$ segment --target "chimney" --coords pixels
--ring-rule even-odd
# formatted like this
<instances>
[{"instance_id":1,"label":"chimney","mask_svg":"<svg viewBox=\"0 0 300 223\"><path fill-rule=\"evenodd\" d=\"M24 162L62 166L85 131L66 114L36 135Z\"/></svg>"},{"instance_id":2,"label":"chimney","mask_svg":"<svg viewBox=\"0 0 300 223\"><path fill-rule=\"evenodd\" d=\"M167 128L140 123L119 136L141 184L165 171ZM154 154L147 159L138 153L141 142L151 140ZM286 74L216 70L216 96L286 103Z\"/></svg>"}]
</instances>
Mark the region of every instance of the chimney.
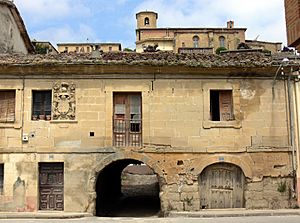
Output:
<instances>
[{"instance_id":1,"label":"chimney","mask_svg":"<svg viewBox=\"0 0 300 223\"><path fill-rule=\"evenodd\" d=\"M227 22L227 28L230 29L234 28L234 21L231 21L231 20Z\"/></svg>"}]
</instances>

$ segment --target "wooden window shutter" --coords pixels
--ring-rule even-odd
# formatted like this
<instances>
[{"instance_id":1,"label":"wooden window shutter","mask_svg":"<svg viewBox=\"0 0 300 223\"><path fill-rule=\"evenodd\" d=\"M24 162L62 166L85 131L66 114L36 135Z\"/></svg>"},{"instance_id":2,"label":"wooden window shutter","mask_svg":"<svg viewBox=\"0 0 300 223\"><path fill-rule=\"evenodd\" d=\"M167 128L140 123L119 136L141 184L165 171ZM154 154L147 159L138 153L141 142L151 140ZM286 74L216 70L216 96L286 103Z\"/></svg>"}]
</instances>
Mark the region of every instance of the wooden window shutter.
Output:
<instances>
[{"instance_id":1,"label":"wooden window shutter","mask_svg":"<svg viewBox=\"0 0 300 223\"><path fill-rule=\"evenodd\" d=\"M13 122L15 119L15 91L0 91L0 122Z\"/></svg>"},{"instance_id":2,"label":"wooden window shutter","mask_svg":"<svg viewBox=\"0 0 300 223\"><path fill-rule=\"evenodd\" d=\"M220 121L226 121L233 120L233 113L232 96L232 91L227 90L225 91L220 91L219 93L219 97L220 115Z\"/></svg>"}]
</instances>

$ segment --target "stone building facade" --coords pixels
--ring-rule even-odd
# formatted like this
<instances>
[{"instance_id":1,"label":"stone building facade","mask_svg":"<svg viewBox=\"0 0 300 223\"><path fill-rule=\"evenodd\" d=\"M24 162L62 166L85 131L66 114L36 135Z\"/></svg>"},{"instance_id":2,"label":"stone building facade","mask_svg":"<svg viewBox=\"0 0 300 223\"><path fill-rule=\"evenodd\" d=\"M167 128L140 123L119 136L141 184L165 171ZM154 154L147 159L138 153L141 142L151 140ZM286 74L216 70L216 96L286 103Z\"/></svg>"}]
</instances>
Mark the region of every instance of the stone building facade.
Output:
<instances>
[{"instance_id":1,"label":"stone building facade","mask_svg":"<svg viewBox=\"0 0 300 223\"><path fill-rule=\"evenodd\" d=\"M95 50L97 50L105 52L119 52L123 49L122 48L120 43L59 43L57 44L58 48L58 52L61 53L68 53L72 52L79 53L90 53Z\"/></svg>"},{"instance_id":2,"label":"stone building facade","mask_svg":"<svg viewBox=\"0 0 300 223\"><path fill-rule=\"evenodd\" d=\"M236 50L240 43L245 43L245 38L246 28L236 28L234 22L235 21L228 21L226 27L212 28L161 28L157 27L158 14L156 12L146 11L142 11L136 14L137 25L136 34L136 52L143 52L147 46L157 46L157 49L163 51L171 51L175 53L200 53L208 54L215 53L219 47L225 48L228 50ZM250 41L251 48L256 49L270 50L273 53L277 52L281 50L281 43L276 43L261 41Z\"/></svg>"},{"instance_id":3,"label":"stone building facade","mask_svg":"<svg viewBox=\"0 0 300 223\"><path fill-rule=\"evenodd\" d=\"M285 5L285 15L286 19L287 37L288 45L291 47L295 47L298 51L299 53L300 49L300 4L299 0L286 0L284 1Z\"/></svg>"},{"instance_id":4,"label":"stone building facade","mask_svg":"<svg viewBox=\"0 0 300 223\"><path fill-rule=\"evenodd\" d=\"M186 211L220 208L275 209L295 206L293 173L287 106L286 82L279 78L273 80L280 63L262 54L192 55L161 52L145 54L128 53L102 54L98 59L88 55L69 54L37 56L0 56L0 188L0 211L18 211L59 210L67 212L87 212L99 215L108 207L121 201L121 174L123 169L130 164L144 163L158 176L160 209L164 214L171 210Z\"/></svg>"}]
</instances>

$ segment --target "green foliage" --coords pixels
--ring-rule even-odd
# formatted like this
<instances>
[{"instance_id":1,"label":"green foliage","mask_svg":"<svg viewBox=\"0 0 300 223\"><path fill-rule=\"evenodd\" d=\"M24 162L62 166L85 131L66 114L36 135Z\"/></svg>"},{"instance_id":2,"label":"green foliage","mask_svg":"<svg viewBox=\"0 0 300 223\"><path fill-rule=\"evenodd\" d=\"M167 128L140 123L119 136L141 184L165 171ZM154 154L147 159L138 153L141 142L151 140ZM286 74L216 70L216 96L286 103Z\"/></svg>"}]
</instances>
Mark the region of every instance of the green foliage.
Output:
<instances>
[{"instance_id":1,"label":"green foliage","mask_svg":"<svg viewBox=\"0 0 300 223\"><path fill-rule=\"evenodd\" d=\"M220 54L221 51L226 51L228 49L224 47L220 47L216 49L216 54Z\"/></svg>"},{"instance_id":2,"label":"green foliage","mask_svg":"<svg viewBox=\"0 0 300 223\"><path fill-rule=\"evenodd\" d=\"M265 55L271 55L271 51L269 50L264 49L263 52Z\"/></svg>"},{"instance_id":3,"label":"green foliage","mask_svg":"<svg viewBox=\"0 0 300 223\"><path fill-rule=\"evenodd\" d=\"M124 48L123 51L128 52L133 52L133 50L129 48Z\"/></svg>"},{"instance_id":4,"label":"green foliage","mask_svg":"<svg viewBox=\"0 0 300 223\"><path fill-rule=\"evenodd\" d=\"M184 198L184 200L187 204L188 206L192 206L193 195L192 197L188 197Z\"/></svg>"},{"instance_id":5,"label":"green foliage","mask_svg":"<svg viewBox=\"0 0 300 223\"><path fill-rule=\"evenodd\" d=\"M36 44L35 48L35 52L38 54L47 54L47 53L49 49L48 47L42 44Z\"/></svg>"},{"instance_id":6,"label":"green foliage","mask_svg":"<svg viewBox=\"0 0 300 223\"><path fill-rule=\"evenodd\" d=\"M278 182L278 186L277 191L281 193L285 192L287 188L287 184L286 181L284 181L279 183Z\"/></svg>"}]
</instances>

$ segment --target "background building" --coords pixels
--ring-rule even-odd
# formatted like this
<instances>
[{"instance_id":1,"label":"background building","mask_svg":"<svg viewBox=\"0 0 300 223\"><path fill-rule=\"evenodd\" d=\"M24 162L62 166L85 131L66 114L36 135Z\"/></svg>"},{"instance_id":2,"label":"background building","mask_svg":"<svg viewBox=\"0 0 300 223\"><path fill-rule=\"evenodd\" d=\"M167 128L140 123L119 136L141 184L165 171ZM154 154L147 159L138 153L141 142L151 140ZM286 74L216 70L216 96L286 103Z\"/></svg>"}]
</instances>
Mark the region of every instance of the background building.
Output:
<instances>
[{"instance_id":1,"label":"background building","mask_svg":"<svg viewBox=\"0 0 300 223\"><path fill-rule=\"evenodd\" d=\"M58 52L54 46L48 41L41 41L33 40L32 43L34 47L36 53L39 54L58 54Z\"/></svg>"},{"instance_id":2,"label":"background building","mask_svg":"<svg viewBox=\"0 0 300 223\"><path fill-rule=\"evenodd\" d=\"M136 36L136 52L142 52L149 46L157 46L157 50L167 51L171 51L175 53L185 52L186 53L215 53L217 49L221 47L230 50L236 50L240 43L245 43L245 36L246 28L236 28L234 22L235 21L228 21L226 27L214 28L158 28L157 25L158 14L155 12L147 11L143 11L136 14L137 23ZM268 50L274 53L281 50L281 43L275 43L259 41L249 41L250 48Z\"/></svg>"},{"instance_id":3,"label":"background building","mask_svg":"<svg viewBox=\"0 0 300 223\"><path fill-rule=\"evenodd\" d=\"M299 53L300 49L300 1L298 0L285 0L285 12L286 20L287 34L288 46L293 47L295 47L298 51Z\"/></svg>"},{"instance_id":4,"label":"background building","mask_svg":"<svg viewBox=\"0 0 300 223\"><path fill-rule=\"evenodd\" d=\"M65 53L63 52L70 53L68 52L85 53L89 53L95 50L106 52L118 52L122 51L121 44L119 43L59 43L57 44L59 53Z\"/></svg>"}]
</instances>

